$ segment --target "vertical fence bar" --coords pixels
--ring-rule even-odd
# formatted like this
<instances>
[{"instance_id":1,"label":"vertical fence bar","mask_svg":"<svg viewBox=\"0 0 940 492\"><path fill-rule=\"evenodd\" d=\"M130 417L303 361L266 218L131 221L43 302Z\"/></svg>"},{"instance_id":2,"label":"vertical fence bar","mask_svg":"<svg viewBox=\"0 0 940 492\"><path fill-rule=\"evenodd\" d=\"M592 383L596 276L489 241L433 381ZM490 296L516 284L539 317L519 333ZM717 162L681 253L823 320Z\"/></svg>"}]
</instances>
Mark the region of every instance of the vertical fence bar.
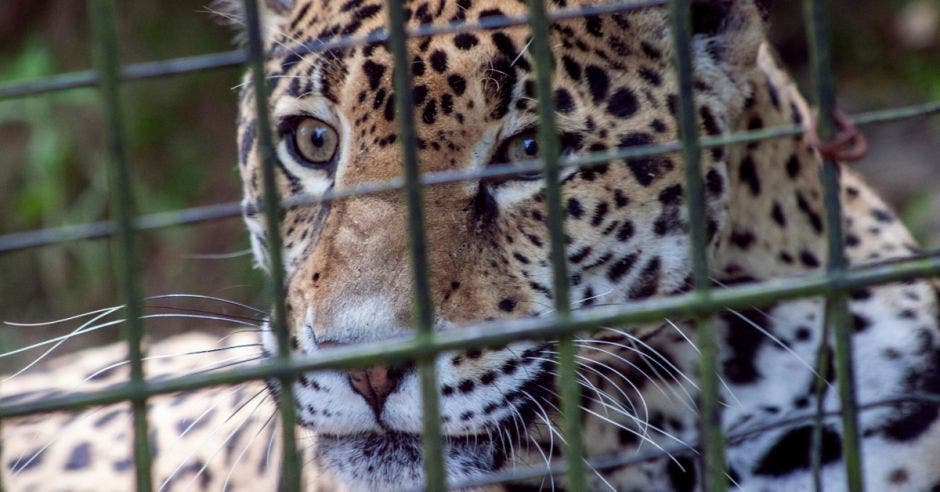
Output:
<instances>
[{"instance_id":1,"label":"vertical fence bar","mask_svg":"<svg viewBox=\"0 0 940 492\"><path fill-rule=\"evenodd\" d=\"M4 457L4 449L2 435L3 437L3 420L4 419L0 418L0 457ZM0 492L5 492L4 482L3 478L5 474L2 472L0 472Z\"/></svg>"},{"instance_id":2,"label":"vertical fence bar","mask_svg":"<svg viewBox=\"0 0 940 492\"><path fill-rule=\"evenodd\" d=\"M258 149L262 162L264 198L263 207L266 220L266 230L270 270L270 286L274 304L271 325L275 332L278 344L278 358L284 360L290 357L290 340L285 309L285 293L280 230L281 211L275 171L275 158L268 103L267 83L265 74L262 29L257 0L244 0L246 29L248 37L246 46L256 106ZM284 377L279 379L281 388L278 394L278 405L282 426L282 453L280 491L300 491L302 487L301 480L300 459L296 439L296 412L292 387L295 377Z\"/></svg>"},{"instance_id":3,"label":"vertical fence bar","mask_svg":"<svg viewBox=\"0 0 940 492\"><path fill-rule=\"evenodd\" d=\"M836 291L827 296L825 321L835 340L835 366L842 411L843 445L848 491L857 492L863 490L861 470L862 466L858 430L858 415L847 297L844 291ZM828 0L803 0L815 94L819 109L817 128L821 141L826 141L833 137L837 131L834 113L836 106L836 88L831 64L830 27L827 16L829 5ZM825 161L820 171L824 194L828 254L827 271L834 278L841 278L848 266L844 251L844 241L840 195L840 181L839 164L833 161Z\"/></svg>"},{"instance_id":4,"label":"vertical fence bar","mask_svg":"<svg viewBox=\"0 0 940 492\"><path fill-rule=\"evenodd\" d=\"M694 287L698 295L707 296L710 286L706 253L707 239L704 191L700 165L701 146L699 141L693 85L691 42L691 0L673 0L670 4L670 14L672 22L676 69L679 86L679 106L678 123L685 171L686 189L685 194L690 226L690 253ZM704 462L704 491L719 492L726 490L724 442L719 413L719 393L717 359L718 355L715 328L711 317L694 319L697 331L696 343L700 351L699 378L701 406L700 421L700 431Z\"/></svg>"},{"instance_id":5,"label":"vertical fence bar","mask_svg":"<svg viewBox=\"0 0 940 492\"><path fill-rule=\"evenodd\" d=\"M413 102L405 28L405 17L402 3L398 0L389 0L387 4L389 24L389 45L393 55L393 80L402 151L405 183L405 197L408 209L409 237L414 294L413 299L414 322L418 344L430 345L433 341L433 306L430 298L422 194L416 146L416 138L412 112ZM447 477L444 467L444 454L440 423L440 413L435 364L435 355L419 357L416 361L420 379L422 401L424 469L427 489L432 491L445 490Z\"/></svg>"},{"instance_id":6,"label":"vertical fence bar","mask_svg":"<svg viewBox=\"0 0 940 492\"><path fill-rule=\"evenodd\" d=\"M828 321L824 320L822 332L817 350L814 367L817 375L815 379L814 392L816 399L816 405L810 447L810 461L814 492L823 492L824 486L822 479L822 433L824 425L825 401L824 397L829 383L823 375L827 373L829 366L832 362L830 358L830 352L827 348L829 343L831 327Z\"/></svg>"},{"instance_id":7,"label":"vertical fence bar","mask_svg":"<svg viewBox=\"0 0 940 492\"><path fill-rule=\"evenodd\" d=\"M535 63L539 121L538 140L544 172L545 191L553 276L554 305L558 322L566 322L570 316L569 274L568 270L560 186L559 143L556 131L552 86L552 76L554 69L554 58L550 48L549 30L550 26L543 0L528 0L529 22L532 34L531 50ZM566 478L568 490L581 491L587 489L580 415L580 389L575 358L575 349L572 336L562 336L558 343L558 389L563 420L565 455L567 470Z\"/></svg>"},{"instance_id":8,"label":"vertical fence bar","mask_svg":"<svg viewBox=\"0 0 940 492\"><path fill-rule=\"evenodd\" d=\"M135 234L133 221L134 203L124 141L124 129L120 93L120 73L118 41L115 23L115 10L113 0L91 0L89 7L95 47L95 65L99 75L101 93L104 101L110 158L110 175L113 210L117 227L117 243L114 249L116 271L120 279L125 305L125 316L124 333L127 341L132 385L142 385L144 380L141 343L143 335L143 325L141 319L141 304L137 279L137 262ZM133 412L134 456L136 471L136 487L138 491L152 491L151 451L148 439L147 409L146 398L135 398L130 401Z\"/></svg>"}]
</instances>

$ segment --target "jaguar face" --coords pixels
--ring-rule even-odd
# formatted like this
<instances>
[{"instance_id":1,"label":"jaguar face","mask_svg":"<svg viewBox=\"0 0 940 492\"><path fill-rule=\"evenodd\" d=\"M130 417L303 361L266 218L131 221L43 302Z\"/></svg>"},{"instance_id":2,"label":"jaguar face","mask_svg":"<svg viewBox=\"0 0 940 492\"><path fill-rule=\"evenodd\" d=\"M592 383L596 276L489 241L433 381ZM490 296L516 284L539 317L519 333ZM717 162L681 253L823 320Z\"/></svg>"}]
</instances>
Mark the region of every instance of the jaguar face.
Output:
<instances>
[{"instance_id":1,"label":"jaguar face","mask_svg":"<svg viewBox=\"0 0 940 492\"><path fill-rule=\"evenodd\" d=\"M378 1L270 0L264 8L270 105L276 139L277 182L282 197L341 191L402 176L402 153L398 136L401 116L395 112L392 55L383 44L312 51L312 41L365 35L385 26L387 13ZM386 340L411 334L412 293L406 206L399 190L286 209L279 224L284 246L288 319L294 353L313 354L331 347ZM552 274L542 178L537 172L429 186L424 191L430 293L436 330L460 329L473 322L552 315L553 311ZM676 154L611 162L587 169L565 168L562 184L572 301L574 308L633 301L682 291L688 286L687 221L683 200L682 163ZM408 43L420 172L469 171L538 159L535 75L527 26L414 38ZM558 22L551 27L557 132L564 156L575 156L674 141L678 137L673 116L677 102L667 15L663 9L646 9ZM471 477L523 460L528 441L551 442L556 412L554 343L519 341L500 348L443 354L436 359L446 463L451 481ZM421 410L418 375L411 364L302 374L294 387L300 423L316 435L314 453L317 463L351 488L397 487L421 482ZM760 14L753 2L714 2L696 24L695 52L702 132L723 133L742 109L749 92L744 82L762 38ZM405 2L409 27L526 14L525 3L488 0ZM257 202L263 193L253 93L247 78L242 100L239 142L246 204ZM715 238L724 226L727 174L723 149L703 154L709 235ZM246 214L256 259L268 268L265 218ZM268 352L277 352L275 337L268 332L262 339ZM622 333L642 334L644 327L624 327ZM566 2L570 9L593 2Z\"/></svg>"}]
</instances>

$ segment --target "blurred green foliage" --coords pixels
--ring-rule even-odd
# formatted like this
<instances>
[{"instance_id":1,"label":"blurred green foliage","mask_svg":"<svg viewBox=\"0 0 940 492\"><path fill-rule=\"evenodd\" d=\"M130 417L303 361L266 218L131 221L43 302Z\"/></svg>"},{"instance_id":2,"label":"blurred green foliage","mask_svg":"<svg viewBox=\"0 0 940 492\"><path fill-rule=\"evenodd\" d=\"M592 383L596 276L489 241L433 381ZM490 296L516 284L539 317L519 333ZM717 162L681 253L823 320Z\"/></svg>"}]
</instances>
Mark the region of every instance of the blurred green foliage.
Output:
<instances>
[{"instance_id":1,"label":"blurred green foliage","mask_svg":"<svg viewBox=\"0 0 940 492\"><path fill-rule=\"evenodd\" d=\"M934 33L932 42L922 46L913 46L906 39L905 10L919 4L936 13L940 13L940 0L832 0L833 61L843 96L864 101L865 106L875 108L906 102L911 103L928 99L940 99L940 34ZM774 9L770 16L771 34L775 46L788 67L798 70L807 68L806 35L802 24L803 2L796 1L784 2L774 2Z\"/></svg>"},{"instance_id":2,"label":"blurred green foliage","mask_svg":"<svg viewBox=\"0 0 940 492\"><path fill-rule=\"evenodd\" d=\"M101 174L92 163L101 160L101 152L97 146L88 146L87 136L76 122L81 122L97 101L92 91L85 90L59 93L49 97L12 100L0 105L0 128L10 128L21 137L18 142L6 142L4 148L14 150L5 152L0 157L4 171L2 178L5 192L2 202L3 229L8 231L64 225L102 216L107 210L106 176ZM0 284L0 296L4 305L14 306L30 300L21 296L39 294L32 288L41 284L45 296L67 300L76 289L84 289L93 299L102 297L101 284L86 281L107 274L108 264L103 250L78 243L53 249L38 251L35 266L18 262L9 264L8 278L30 279L26 282ZM54 72L54 56L50 49L39 40L29 40L15 57L0 67L0 78L19 79L34 78Z\"/></svg>"},{"instance_id":3,"label":"blurred green foliage","mask_svg":"<svg viewBox=\"0 0 940 492\"><path fill-rule=\"evenodd\" d=\"M234 139L239 69L219 70L126 84L123 91L127 146L139 213L156 212L226 201L240 199ZM107 158L99 95L95 89L80 89L0 102L0 203L0 234L102 220L109 216ZM109 240L70 243L0 256L0 320L26 321L49 320L117 303L118 297L109 258ZM239 219L199 226L174 228L143 234L139 243L144 289L148 295L181 292L215 295L255 304L261 303L259 278L246 254L229 259L207 259L201 256L247 250L248 242ZM201 0L179 1L140 0L120 4L121 62L132 63L233 49L229 30L217 25ZM0 44L0 81L26 80L57 73L88 68L90 61L85 12L81 2L30 0L31 18L19 20L29 24L12 43ZM59 334L65 327L13 328L0 326L0 351ZM188 320L158 319L147 324L154 336L213 323ZM82 344L115 338L118 330L109 329L99 337L82 336ZM0 366L15 367L20 362L0 360ZM197 308L220 313L218 305Z\"/></svg>"}]
</instances>

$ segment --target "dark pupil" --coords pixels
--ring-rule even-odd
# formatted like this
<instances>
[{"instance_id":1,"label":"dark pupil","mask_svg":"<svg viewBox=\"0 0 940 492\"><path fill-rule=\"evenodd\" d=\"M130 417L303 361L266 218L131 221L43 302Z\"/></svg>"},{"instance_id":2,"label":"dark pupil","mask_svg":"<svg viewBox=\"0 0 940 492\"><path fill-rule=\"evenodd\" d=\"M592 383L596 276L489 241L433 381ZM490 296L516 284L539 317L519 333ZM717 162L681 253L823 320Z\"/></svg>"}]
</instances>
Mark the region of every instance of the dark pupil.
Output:
<instances>
[{"instance_id":1,"label":"dark pupil","mask_svg":"<svg viewBox=\"0 0 940 492\"><path fill-rule=\"evenodd\" d=\"M320 127L315 129L313 133L310 136L310 141L315 147L320 148L324 146L325 142L325 138L326 128Z\"/></svg>"},{"instance_id":2,"label":"dark pupil","mask_svg":"<svg viewBox=\"0 0 940 492\"><path fill-rule=\"evenodd\" d=\"M536 156L539 150L538 148L538 144L536 140L531 138L526 138L528 139L524 139L522 143L524 152L529 156Z\"/></svg>"}]
</instances>

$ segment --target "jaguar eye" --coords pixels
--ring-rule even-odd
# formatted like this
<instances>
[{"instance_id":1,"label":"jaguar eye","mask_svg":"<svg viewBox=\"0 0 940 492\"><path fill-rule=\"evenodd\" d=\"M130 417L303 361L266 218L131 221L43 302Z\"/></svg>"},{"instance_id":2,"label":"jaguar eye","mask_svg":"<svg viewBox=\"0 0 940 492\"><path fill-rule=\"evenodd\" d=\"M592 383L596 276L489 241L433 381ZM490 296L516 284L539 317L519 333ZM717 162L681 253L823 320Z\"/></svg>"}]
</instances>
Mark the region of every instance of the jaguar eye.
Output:
<instances>
[{"instance_id":1,"label":"jaguar eye","mask_svg":"<svg viewBox=\"0 0 940 492\"><path fill-rule=\"evenodd\" d=\"M507 149L507 157L509 162L516 162L539 159L539 146L535 135L527 135L515 136L510 140Z\"/></svg>"},{"instance_id":2,"label":"jaguar eye","mask_svg":"<svg viewBox=\"0 0 940 492\"><path fill-rule=\"evenodd\" d=\"M499 146L491 162L492 165L519 163L527 163L538 160L540 156L540 152L539 145L535 131L527 131L516 135L504 141ZM513 175L501 179L493 180L497 182L508 180L521 180L530 181L539 179L541 175L540 169Z\"/></svg>"},{"instance_id":3,"label":"jaguar eye","mask_svg":"<svg viewBox=\"0 0 940 492\"><path fill-rule=\"evenodd\" d=\"M292 146L302 163L311 166L321 166L331 163L335 156L339 145L339 136L331 126L320 120L314 118L306 117L298 121L289 137Z\"/></svg>"}]
</instances>

